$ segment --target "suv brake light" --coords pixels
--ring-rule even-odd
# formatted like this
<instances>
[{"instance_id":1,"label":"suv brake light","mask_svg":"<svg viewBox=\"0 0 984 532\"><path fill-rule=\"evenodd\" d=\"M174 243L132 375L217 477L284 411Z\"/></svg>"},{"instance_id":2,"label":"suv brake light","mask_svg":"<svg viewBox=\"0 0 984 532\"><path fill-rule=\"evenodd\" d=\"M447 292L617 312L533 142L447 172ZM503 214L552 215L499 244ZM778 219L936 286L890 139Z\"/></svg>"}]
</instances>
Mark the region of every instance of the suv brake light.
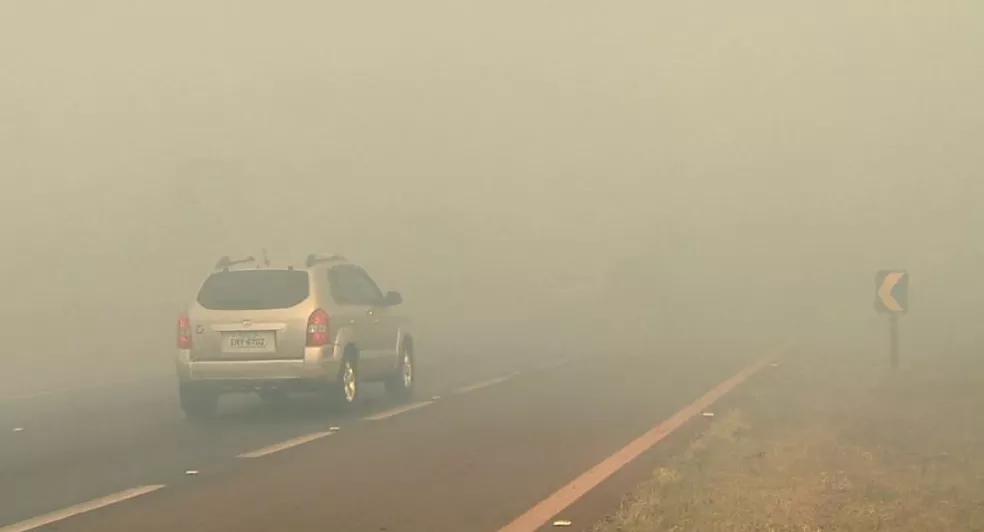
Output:
<instances>
[{"instance_id":1,"label":"suv brake light","mask_svg":"<svg viewBox=\"0 0 984 532\"><path fill-rule=\"evenodd\" d=\"M180 349L191 349L193 345L191 325L190 320L187 314L183 314L178 318L177 329L177 347Z\"/></svg>"},{"instance_id":2,"label":"suv brake light","mask_svg":"<svg viewBox=\"0 0 984 532\"><path fill-rule=\"evenodd\" d=\"M317 309L309 316L307 331L307 347L322 347L328 345L330 341L330 315L322 309Z\"/></svg>"}]
</instances>

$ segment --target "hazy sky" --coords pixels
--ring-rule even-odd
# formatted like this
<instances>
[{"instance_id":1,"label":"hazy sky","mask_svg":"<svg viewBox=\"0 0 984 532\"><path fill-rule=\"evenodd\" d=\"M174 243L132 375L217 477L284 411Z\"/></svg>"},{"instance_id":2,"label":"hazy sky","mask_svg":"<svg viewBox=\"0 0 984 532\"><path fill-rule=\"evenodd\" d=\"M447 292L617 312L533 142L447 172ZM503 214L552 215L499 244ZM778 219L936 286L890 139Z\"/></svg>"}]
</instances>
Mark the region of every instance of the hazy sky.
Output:
<instances>
[{"instance_id":1,"label":"hazy sky","mask_svg":"<svg viewBox=\"0 0 984 532\"><path fill-rule=\"evenodd\" d=\"M621 260L639 256L656 283L701 302L726 285L739 301L757 293L760 305L786 298L788 288L809 282L823 298L857 297L868 313L873 270L897 265L915 270L926 301L970 301L967 283L984 288L973 272L981 263L984 114L984 4L978 1L676 2L325 2L66 0L9 0L0 4L0 172L7 184L2 201L3 238L16 252L3 265L9 299L44 310L38 287L61 287L73 305L109 305L114 285L136 283L149 270L157 281L141 304L171 312L188 298L209 265L229 248L253 250L261 243L294 261L312 248L341 250L418 296L456 275L468 287L502 293L501 286L547 286L550 279L599 278Z\"/></svg>"}]
</instances>

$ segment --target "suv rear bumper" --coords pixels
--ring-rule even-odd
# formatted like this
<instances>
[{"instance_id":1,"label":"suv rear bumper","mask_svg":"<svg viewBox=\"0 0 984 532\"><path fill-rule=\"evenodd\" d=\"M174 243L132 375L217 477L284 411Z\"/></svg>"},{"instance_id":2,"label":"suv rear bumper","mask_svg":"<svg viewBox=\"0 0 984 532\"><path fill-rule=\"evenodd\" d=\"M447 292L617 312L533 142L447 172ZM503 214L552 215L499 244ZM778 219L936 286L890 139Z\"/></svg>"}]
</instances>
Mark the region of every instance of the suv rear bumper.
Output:
<instances>
[{"instance_id":1,"label":"suv rear bumper","mask_svg":"<svg viewBox=\"0 0 984 532\"><path fill-rule=\"evenodd\" d=\"M191 361L189 350L179 350L176 363L178 376L181 383L197 382L236 383L244 384L253 383L274 383L286 381L314 381L328 383L336 381L341 361L328 357L322 357L320 352L307 352L304 359L284 360L220 361Z\"/></svg>"}]
</instances>

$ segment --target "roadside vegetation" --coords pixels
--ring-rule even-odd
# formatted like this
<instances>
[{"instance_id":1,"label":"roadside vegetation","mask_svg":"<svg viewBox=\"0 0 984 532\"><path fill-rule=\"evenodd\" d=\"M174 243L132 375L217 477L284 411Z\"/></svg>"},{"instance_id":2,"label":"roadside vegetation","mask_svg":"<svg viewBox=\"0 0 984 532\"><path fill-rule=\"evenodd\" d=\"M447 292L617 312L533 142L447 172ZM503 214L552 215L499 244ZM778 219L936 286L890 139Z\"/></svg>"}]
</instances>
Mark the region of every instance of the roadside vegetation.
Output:
<instances>
[{"instance_id":1,"label":"roadside vegetation","mask_svg":"<svg viewBox=\"0 0 984 532\"><path fill-rule=\"evenodd\" d=\"M662 464L649 481L638 488L614 515L595 527L595 532L869 531L932 532L984 530L984 362L970 353L960 356L943 354L914 361L892 373L884 359L867 355L817 352L792 355L748 382L714 417L694 420L708 426L684 453Z\"/></svg>"}]
</instances>

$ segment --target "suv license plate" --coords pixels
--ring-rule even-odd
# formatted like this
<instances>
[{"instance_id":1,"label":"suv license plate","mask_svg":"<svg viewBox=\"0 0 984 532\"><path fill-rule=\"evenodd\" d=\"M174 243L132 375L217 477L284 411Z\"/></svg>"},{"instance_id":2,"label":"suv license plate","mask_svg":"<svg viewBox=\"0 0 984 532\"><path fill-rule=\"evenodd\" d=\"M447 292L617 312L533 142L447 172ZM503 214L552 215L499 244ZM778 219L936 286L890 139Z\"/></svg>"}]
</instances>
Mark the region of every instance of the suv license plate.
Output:
<instances>
[{"instance_id":1,"label":"suv license plate","mask_svg":"<svg viewBox=\"0 0 984 532\"><path fill-rule=\"evenodd\" d=\"M261 331L255 332L244 332L228 333L224 339L224 351L235 353L263 353L275 351L275 335L273 332Z\"/></svg>"}]
</instances>

